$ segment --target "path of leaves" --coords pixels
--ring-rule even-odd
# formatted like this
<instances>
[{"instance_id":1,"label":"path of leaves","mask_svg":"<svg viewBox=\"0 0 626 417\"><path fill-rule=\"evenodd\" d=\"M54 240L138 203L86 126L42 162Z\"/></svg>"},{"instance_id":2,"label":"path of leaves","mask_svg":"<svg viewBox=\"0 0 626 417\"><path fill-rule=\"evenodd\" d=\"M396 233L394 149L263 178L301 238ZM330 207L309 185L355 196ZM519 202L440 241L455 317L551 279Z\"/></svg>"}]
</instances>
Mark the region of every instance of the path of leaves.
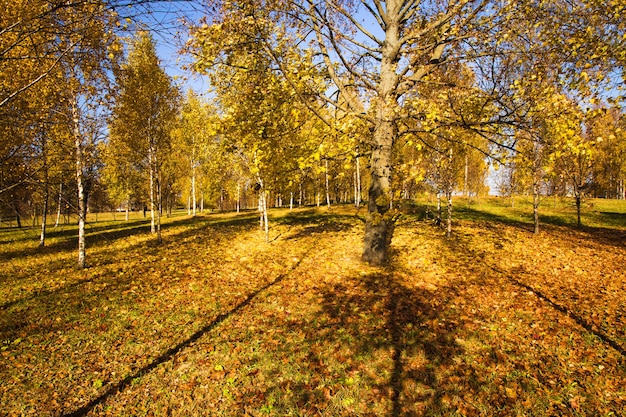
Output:
<instances>
[{"instance_id":1,"label":"path of leaves","mask_svg":"<svg viewBox=\"0 0 626 417\"><path fill-rule=\"evenodd\" d=\"M626 411L626 369L620 347L626 348L624 308L626 252L623 233L552 228L536 236L513 226L474 222L459 223L453 239L444 239L441 230L426 222L399 226L394 239L392 264L386 268L367 268L360 263L362 223L351 214L336 210L329 213L305 211L275 219L271 244L265 244L252 216L210 216L173 223L164 230L165 244L156 248L146 234L108 240L90 249L91 268L82 272L72 271L73 252L14 255L0 272L0 341L0 402L5 415L156 415L196 416L286 415L301 416L502 415L624 415Z\"/></svg>"}]
</instances>

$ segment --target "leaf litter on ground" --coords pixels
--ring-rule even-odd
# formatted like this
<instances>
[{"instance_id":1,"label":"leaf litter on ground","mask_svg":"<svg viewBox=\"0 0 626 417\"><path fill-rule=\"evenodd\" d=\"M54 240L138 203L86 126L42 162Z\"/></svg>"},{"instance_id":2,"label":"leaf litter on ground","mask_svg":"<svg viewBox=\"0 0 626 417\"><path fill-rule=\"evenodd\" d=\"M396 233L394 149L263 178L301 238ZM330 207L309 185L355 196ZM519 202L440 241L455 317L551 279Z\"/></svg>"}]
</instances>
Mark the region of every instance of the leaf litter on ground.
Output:
<instances>
[{"instance_id":1,"label":"leaf litter on ground","mask_svg":"<svg viewBox=\"0 0 626 417\"><path fill-rule=\"evenodd\" d=\"M91 265L86 271L73 271L73 248L40 257L36 253L11 259L10 273L4 272L0 290L5 299L0 315L1 365L0 401L6 415L198 415L251 416L274 415L469 415L624 415L626 406L626 372L623 355L597 335L602 333L624 348L624 245L591 232L552 226L536 237L515 225L470 221L456 222L454 236L447 240L440 229L424 221L397 227L388 268L368 267L359 262L363 224L349 208L296 212L274 212L273 241L266 245L253 215L210 215L172 221L164 231L164 245L154 247L148 234L129 235L90 247Z\"/></svg>"}]
</instances>

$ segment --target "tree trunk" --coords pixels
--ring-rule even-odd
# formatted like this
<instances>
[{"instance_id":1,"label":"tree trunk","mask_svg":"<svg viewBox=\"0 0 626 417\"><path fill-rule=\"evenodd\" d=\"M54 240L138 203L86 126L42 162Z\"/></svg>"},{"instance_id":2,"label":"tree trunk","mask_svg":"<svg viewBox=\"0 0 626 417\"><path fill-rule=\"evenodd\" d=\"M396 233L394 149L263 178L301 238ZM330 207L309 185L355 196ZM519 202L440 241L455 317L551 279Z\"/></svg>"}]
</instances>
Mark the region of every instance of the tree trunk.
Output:
<instances>
[{"instance_id":1,"label":"tree trunk","mask_svg":"<svg viewBox=\"0 0 626 417\"><path fill-rule=\"evenodd\" d=\"M450 188L446 191L447 203L447 220L446 235L449 239L451 237L452 227L452 191Z\"/></svg>"},{"instance_id":2,"label":"tree trunk","mask_svg":"<svg viewBox=\"0 0 626 417\"><path fill-rule=\"evenodd\" d=\"M263 180L261 178L257 178L258 182L261 186L259 190L259 207L260 217L259 222L261 230L264 230L266 243L270 242L269 241L269 230L267 210L267 194L265 189Z\"/></svg>"},{"instance_id":3,"label":"tree trunk","mask_svg":"<svg viewBox=\"0 0 626 417\"><path fill-rule=\"evenodd\" d=\"M388 214L390 205L389 196L391 176L391 166L393 125L390 121L384 121L375 132L379 145L372 151L371 172L371 183L368 195L368 211L366 219L363 254L361 259L369 264L378 265L384 264L387 260L389 247L393 232L393 220Z\"/></svg>"},{"instance_id":4,"label":"tree trunk","mask_svg":"<svg viewBox=\"0 0 626 417\"><path fill-rule=\"evenodd\" d=\"M76 159L75 163L77 184L78 202L78 256L77 269L84 269L86 265L85 221L86 209L86 197L84 180L84 158L83 143L79 126L80 123L77 103L73 103L72 107L73 125L73 130L75 145L75 155Z\"/></svg>"},{"instance_id":5,"label":"tree trunk","mask_svg":"<svg viewBox=\"0 0 626 417\"><path fill-rule=\"evenodd\" d=\"M440 225L442 221L442 211L441 196L441 192L438 192L437 195L437 216L436 221L437 225Z\"/></svg>"},{"instance_id":6,"label":"tree trunk","mask_svg":"<svg viewBox=\"0 0 626 417\"><path fill-rule=\"evenodd\" d=\"M57 228L59 224L61 216L62 198L63 183L60 183L59 195L58 202L56 218L54 228Z\"/></svg>"},{"instance_id":7,"label":"tree trunk","mask_svg":"<svg viewBox=\"0 0 626 417\"><path fill-rule=\"evenodd\" d=\"M328 166L328 159L326 159L325 162L325 186L326 200L328 208L332 207L331 206L330 199L329 183Z\"/></svg>"},{"instance_id":8,"label":"tree trunk","mask_svg":"<svg viewBox=\"0 0 626 417\"><path fill-rule=\"evenodd\" d=\"M240 185L238 181L237 185L237 189L236 187L237 194L236 199L237 197L236 204L236 212L239 213L240 213L241 199L241 194Z\"/></svg>"},{"instance_id":9,"label":"tree trunk","mask_svg":"<svg viewBox=\"0 0 626 417\"><path fill-rule=\"evenodd\" d=\"M48 176L46 171L45 178L43 204L42 216L41 229L39 247L44 247L45 245L46 229L47 215L49 199L49 193Z\"/></svg>"},{"instance_id":10,"label":"tree trunk","mask_svg":"<svg viewBox=\"0 0 626 417\"><path fill-rule=\"evenodd\" d=\"M374 145L371 156L371 181L368 197L368 211L366 220L362 260L370 264L379 265L386 263L393 233L394 225L394 219L389 214L392 171L392 150L397 133L395 123L397 100L398 75L396 73L400 44L401 6L400 2L391 2L386 2L387 12L387 21L385 27L385 41L382 48L382 57L380 65L380 76L373 108L376 108L373 136Z\"/></svg>"},{"instance_id":11,"label":"tree trunk","mask_svg":"<svg viewBox=\"0 0 626 417\"><path fill-rule=\"evenodd\" d=\"M469 166L468 155L465 155L464 176L463 196L467 198L468 204L469 207L469 197L468 188L469 170Z\"/></svg>"},{"instance_id":12,"label":"tree trunk","mask_svg":"<svg viewBox=\"0 0 626 417\"><path fill-rule=\"evenodd\" d=\"M191 185L192 205L192 215L196 217L196 208L197 204L196 195L196 172L195 151L195 145L192 150L193 154L192 171Z\"/></svg>"},{"instance_id":13,"label":"tree trunk","mask_svg":"<svg viewBox=\"0 0 626 417\"><path fill-rule=\"evenodd\" d=\"M356 166L355 175L356 179L355 190L355 204L356 208L359 208L361 203L362 196L362 192L360 170L360 161L358 155L357 155L355 164Z\"/></svg>"},{"instance_id":14,"label":"tree trunk","mask_svg":"<svg viewBox=\"0 0 626 417\"><path fill-rule=\"evenodd\" d=\"M268 221L267 202L267 195L264 189L263 192L263 213L262 211L264 225L265 241L267 243L269 243L269 225Z\"/></svg>"},{"instance_id":15,"label":"tree trunk","mask_svg":"<svg viewBox=\"0 0 626 417\"><path fill-rule=\"evenodd\" d=\"M149 139L150 143L148 149L148 156L150 168L149 171L150 189L151 233L157 235L157 243L162 243L160 218L162 207L160 187L158 179L158 163L156 153L155 145L153 144L151 139Z\"/></svg>"},{"instance_id":16,"label":"tree trunk","mask_svg":"<svg viewBox=\"0 0 626 417\"><path fill-rule=\"evenodd\" d=\"M578 228L582 227L581 216L581 200L582 200L580 191L577 191L575 194L576 207L577 213L577 226Z\"/></svg>"},{"instance_id":17,"label":"tree trunk","mask_svg":"<svg viewBox=\"0 0 626 417\"><path fill-rule=\"evenodd\" d=\"M533 207L534 229L534 233L537 234L539 233L539 201L540 203L539 194L539 187L536 181L535 181L533 185Z\"/></svg>"},{"instance_id":18,"label":"tree trunk","mask_svg":"<svg viewBox=\"0 0 626 417\"><path fill-rule=\"evenodd\" d=\"M151 233L154 234L156 233L156 215L157 215L156 211L155 192L155 180L154 176L155 174L153 169L152 156L152 149L150 146L149 155L150 164L149 175L150 199L151 230Z\"/></svg>"}]
</instances>

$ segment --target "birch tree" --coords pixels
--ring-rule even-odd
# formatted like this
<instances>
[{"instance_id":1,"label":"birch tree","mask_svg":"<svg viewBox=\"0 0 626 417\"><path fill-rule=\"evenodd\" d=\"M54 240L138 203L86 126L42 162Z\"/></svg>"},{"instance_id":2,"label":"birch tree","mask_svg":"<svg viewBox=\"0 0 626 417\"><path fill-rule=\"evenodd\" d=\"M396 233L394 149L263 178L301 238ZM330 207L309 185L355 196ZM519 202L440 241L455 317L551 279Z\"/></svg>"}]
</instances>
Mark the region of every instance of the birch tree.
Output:
<instances>
[{"instance_id":1,"label":"birch tree","mask_svg":"<svg viewBox=\"0 0 626 417\"><path fill-rule=\"evenodd\" d=\"M161 171L163 159L167 157L171 142L171 131L174 126L178 110L179 92L174 86L171 79L160 66L152 37L146 32L142 32L131 42L131 49L117 76L119 91L115 103L112 116L109 122L110 138L109 146L115 147L117 143L127 147L139 162L142 172L147 176L150 207L151 233L156 234L157 242L161 241L160 219L162 208L162 182Z\"/></svg>"}]
</instances>

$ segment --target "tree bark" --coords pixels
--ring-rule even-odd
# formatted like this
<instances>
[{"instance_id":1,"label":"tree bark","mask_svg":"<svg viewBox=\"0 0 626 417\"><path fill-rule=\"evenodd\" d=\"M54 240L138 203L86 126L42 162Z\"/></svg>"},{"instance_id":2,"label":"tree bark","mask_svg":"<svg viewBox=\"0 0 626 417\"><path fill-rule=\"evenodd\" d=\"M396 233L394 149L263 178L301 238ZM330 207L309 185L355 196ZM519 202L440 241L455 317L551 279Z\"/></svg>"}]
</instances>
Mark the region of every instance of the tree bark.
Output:
<instances>
[{"instance_id":1,"label":"tree bark","mask_svg":"<svg viewBox=\"0 0 626 417\"><path fill-rule=\"evenodd\" d=\"M371 182L368 198L368 211L366 219L363 254L362 261L375 265L380 265L387 262L394 226L394 219L389 214L392 171L392 150L396 136L395 115L394 109L397 105L397 95L398 77L396 69L400 47L400 12L401 2L387 2L387 20L385 30L385 40L382 50L382 58L380 66L380 79L377 88L378 95L375 99L375 106L376 110L373 137L374 146L371 157Z\"/></svg>"},{"instance_id":2,"label":"tree bark","mask_svg":"<svg viewBox=\"0 0 626 417\"><path fill-rule=\"evenodd\" d=\"M576 191L575 196L576 207L577 213L577 226L578 228L582 227L581 214L581 204L582 200L580 191Z\"/></svg>"},{"instance_id":3,"label":"tree bark","mask_svg":"<svg viewBox=\"0 0 626 417\"><path fill-rule=\"evenodd\" d=\"M196 195L196 172L195 149L195 137L194 139L194 145L192 149L192 164L191 168L192 172L191 184L192 204L192 215L196 217L196 208L197 204Z\"/></svg>"},{"instance_id":4,"label":"tree bark","mask_svg":"<svg viewBox=\"0 0 626 417\"><path fill-rule=\"evenodd\" d=\"M330 198L329 184L328 165L328 159L326 159L325 162L325 186L326 200L328 208L330 208L331 207Z\"/></svg>"},{"instance_id":5,"label":"tree bark","mask_svg":"<svg viewBox=\"0 0 626 417\"><path fill-rule=\"evenodd\" d=\"M539 233L539 205L540 201L539 194L539 186L536 180L535 179L533 186L533 207L534 229L534 233L537 234Z\"/></svg>"},{"instance_id":6,"label":"tree bark","mask_svg":"<svg viewBox=\"0 0 626 417\"><path fill-rule=\"evenodd\" d=\"M59 224L61 216L62 198L63 183L60 183L59 194L56 218L54 228L57 228Z\"/></svg>"},{"instance_id":7,"label":"tree bark","mask_svg":"<svg viewBox=\"0 0 626 417\"><path fill-rule=\"evenodd\" d=\"M361 203L362 197L361 186L360 165L360 161L358 155L357 156L355 162L356 167L355 172L355 204L356 208L359 208Z\"/></svg>"},{"instance_id":8,"label":"tree bark","mask_svg":"<svg viewBox=\"0 0 626 417\"><path fill-rule=\"evenodd\" d=\"M48 176L46 171L46 175L44 187L43 206L42 215L41 229L39 247L45 247L46 229L47 215L49 200L49 191Z\"/></svg>"},{"instance_id":9,"label":"tree bark","mask_svg":"<svg viewBox=\"0 0 626 417\"><path fill-rule=\"evenodd\" d=\"M446 235L449 239L451 237L452 229L452 191L450 188L446 191L447 203L447 220Z\"/></svg>"},{"instance_id":10,"label":"tree bark","mask_svg":"<svg viewBox=\"0 0 626 417\"><path fill-rule=\"evenodd\" d=\"M157 244L162 242L160 217L162 209L160 186L158 178L158 164L155 146L151 139L149 139L148 156L150 168L149 170L150 182L151 217L151 233L156 234L157 236Z\"/></svg>"},{"instance_id":11,"label":"tree bark","mask_svg":"<svg viewBox=\"0 0 626 417\"><path fill-rule=\"evenodd\" d=\"M79 126L80 121L79 117L78 103L73 103L72 108L73 130L75 145L75 163L77 184L78 202L78 254L77 269L84 269L86 265L86 253L85 230L86 203L84 169L84 154L82 137Z\"/></svg>"}]
</instances>

